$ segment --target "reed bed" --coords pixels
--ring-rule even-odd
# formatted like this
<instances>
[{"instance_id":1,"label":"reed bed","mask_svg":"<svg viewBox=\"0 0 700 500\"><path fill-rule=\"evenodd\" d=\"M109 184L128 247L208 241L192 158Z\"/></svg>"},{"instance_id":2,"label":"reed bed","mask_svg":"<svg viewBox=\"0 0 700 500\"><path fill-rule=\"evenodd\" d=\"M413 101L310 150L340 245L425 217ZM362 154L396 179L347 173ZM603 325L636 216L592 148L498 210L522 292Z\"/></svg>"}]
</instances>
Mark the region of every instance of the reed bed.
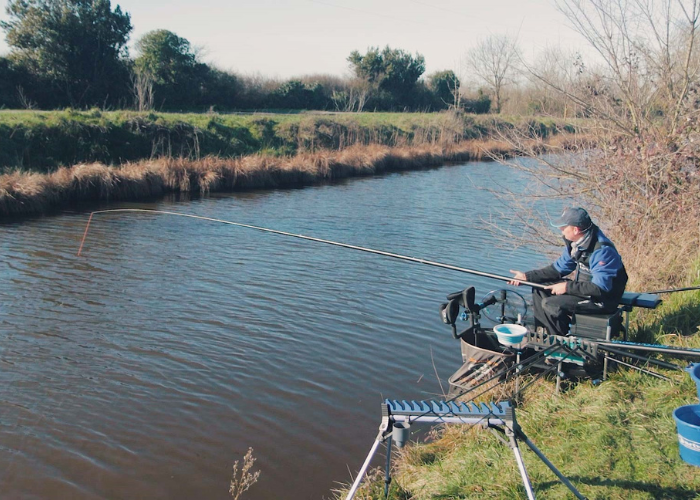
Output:
<instances>
[{"instance_id":1,"label":"reed bed","mask_svg":"<svg viewBox=\"0 0 700 500\"><path fill-rule=\"evenodd\" d=\"M70 167L62 167L54 172L46 174L18 171L0 176L0 216L4 217L45 213L77 202L132 201L156 198L171 193L207 194L213 192L273 188L297 187L332 180L356 176L365 176L385 172L435 167L451 162L487 159L515 153L507 143L494 140L480 141L474 140L450 145L427 144L414 147L363 146L357 145L340 150L323 150L282 157L272 155L258 154L235 158L208 156L200 159L174 158L169 157L129 163L116 167L98 163L80 164Z\"/></svg>"}]
</instances>

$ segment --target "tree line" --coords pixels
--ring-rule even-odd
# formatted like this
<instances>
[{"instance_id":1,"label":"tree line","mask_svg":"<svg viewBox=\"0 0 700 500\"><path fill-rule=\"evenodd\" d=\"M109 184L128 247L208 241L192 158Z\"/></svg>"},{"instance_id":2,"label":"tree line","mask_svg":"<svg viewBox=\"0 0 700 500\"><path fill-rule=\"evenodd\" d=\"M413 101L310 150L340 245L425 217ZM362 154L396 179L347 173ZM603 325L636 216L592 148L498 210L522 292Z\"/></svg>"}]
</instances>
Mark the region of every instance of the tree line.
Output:
<instances>
[{"instance_id":1,"label":"tree line","mask_svg":"<svg viewBox=\"0 0 700 500\"><path fill-rule=\"evenodd\" d=\"M168 30L153 30L135 41L133 57L127 46L133 28L130 15L107 0L8 0L6 20L0 22L11 50L6 57L0 57L0 108L81 109L89 108L170 111L222 111L268 109L350 111L433 111L459 109L472 113L538 114L568 117L596 115L598 107L591 102L607 95L622 102L626 98L619 89L610 90L611 75L606 67L585 65L581 54L565 52L558 48L544 50L533 63L525 63L515 39L502 35L492 35L480 41L466 55L458 67L425 75L425 57L392 47L370 47L363 53L354 50L347 58L351 76L309 75L283 81L266 77L235 74L205 63L189 41ZM634 45L627 64L637 66L650 55L643 35ZM595 0L559 0L560 10L577 5L598 5ZM609 4L612 12L617 0L601 0L601 8ZM651 4L677 3L683 0L651 0ZM667 78L671 67L661 75Z\"/></svg>"},{"instance_id":2,"label":"tree line","mask_svg":"<svg viewBox=\"0 0 700 500\"><path fill-rule=\"evenodd\" d=\"M369 48L364 55L356 51L347 57L354 76L344 78L325 75L308 76L285 81L236 75L202 62L189 41L168 30L155 30L145 34L135 44L136 56L131 58L127 46L133 28L129 13L111 5L110 0L10 0L6 10L9 19L0 23L11 51L6 57L0 57L0 108L127 108L187 111L249 109L309 109L350 111L373 110L441 110L457 105L470 112L483 113L490 110L491 99L486 93L471 99L461 99L459 77L451 70L437 72L424 78L425 64L424 56L390 48Z\"/></svg>"}]
</instances>

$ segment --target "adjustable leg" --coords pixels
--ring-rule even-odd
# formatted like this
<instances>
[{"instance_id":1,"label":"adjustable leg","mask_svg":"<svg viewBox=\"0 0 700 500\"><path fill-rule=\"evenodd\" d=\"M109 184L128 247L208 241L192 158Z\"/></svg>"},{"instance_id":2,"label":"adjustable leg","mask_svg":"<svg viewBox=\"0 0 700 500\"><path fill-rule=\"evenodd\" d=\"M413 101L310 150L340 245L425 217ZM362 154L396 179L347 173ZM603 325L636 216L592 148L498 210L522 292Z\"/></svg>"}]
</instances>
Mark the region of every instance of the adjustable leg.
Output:
<instances>
[{"instance_id":1,"label":"adjustable leg","mask_svg":"<svg viewBox=\"0 0 700 500\"><path fill-rule=\"evenodd\" d=\"M607 377L609 357L606 353L604 356L603 378L605 381ZM609 324L606 331L606 341L610 341L611 339L611 327Z\"/></svg>"},{"instance_id":2,"label":"adjustable leg","mask_svg":"<svg viewBox=\"0 0 700 500\"><path fill-rule=\"evenodd\" d=\"M604 365L603 370L602 379L604 382L607 378L608 364L608 362L610 358L608 354L606 354L608 353L604 354Z\"/></svg>"},{"instance_id":3,"label":"adjustable leg","mask_svg":"<svg viewBox=\"0 0 700 500\"><path fill-rule=\"evenodd\" d=\"M533 488L524 465L521 453L514 433L508 428L506 428L506 434L509 439L509 445L514 453L526 492L529 500L535 500L535 496Z\"/></svg>"},{"instance_id":4,"label":"adjustable leg","mask_svg":"<svg viewBox=\"0 0 700 500\"><path fill-rule=\"evenodd\" d=\"M587 500L573 485L546 457L529 439L520 429L517 434L517 437L523 441L561 481L579 500Z\"/></svg>"},{"instance_id":5,"label":"adjustable leg","mask_svg":"<svg viewBox=\"0 0 700 500\"><path fill-rule=\"evenodd\" d=\"M385 487L384 492L385 494L385 498L388 498L389 489L392 478L391 477L391 473L390 469L391 463L392 437L390 434L387 438L386 466L385 473Z\"/></svg>"},{"instance_id":6,"label":"adjustable leg","mask_svg":"<svg viewBox=\"0 0 700 500\"><path fill-rule=\"evenodd\" d=\"M375 441L353 484L346 497L346 500L352 500L360 484L373 457L376 452L379 445L383 440L382 434L380 432Z\"/></svg>"},{"instance_id":7,"label":"adjustable leg","mask_svg":"<svg viewBox=\"0 0 700 500\"><path fill-rule=\"evenodd\" d=\"M521 352L519 349L516 356L515 384L515 396L514 400L516 404L520 404L520 375L521 369L520 365L521 357Z\"/></svg>"},{"instance_id":8,"label":"adjustable leg","mask_svg":"<svg viewBox=\"0 0 700 500\"><path fill-rule=\"evenodd\" d=\"M561 381L563 377L563 372L562 370L563 366L563 362L559 362L557 368L555 393L558 394L560 393L561 383Z\"/></svg>"}]
</instances>

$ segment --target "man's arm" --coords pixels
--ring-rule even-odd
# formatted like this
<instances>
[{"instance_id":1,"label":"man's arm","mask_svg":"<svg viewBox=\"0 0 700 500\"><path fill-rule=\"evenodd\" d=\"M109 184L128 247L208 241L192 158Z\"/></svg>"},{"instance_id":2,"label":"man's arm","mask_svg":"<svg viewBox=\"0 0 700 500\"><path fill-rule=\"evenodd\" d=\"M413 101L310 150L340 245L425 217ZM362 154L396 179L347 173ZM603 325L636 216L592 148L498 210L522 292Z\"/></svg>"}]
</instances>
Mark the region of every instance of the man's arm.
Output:
<instances>
[{"instance_id":1,"label":"man's arm","mask_svg":"<svg viewBox=\"0 0 700 500\"><path fill-rule=\"evenodd\" d=\"M569 253L565 247L560 257L551 265L524 273L526 281L529 281L535 283L543 283L557 281L569 274L576 268L576 263L569 254Z\"/></svg>"},{"instance_id":2,"label":"man's arm","mask_svg":"<svg viewBox=\"0 0 700 500\"><path fill-rule=\"evenodd\" d=\"M552 264L545 267L538 269L525 272L525 280L534 283L541 283L555 281L561 279L562 275L555 267L554 264Z\"/></svg>"},{"instance_id":3,"label":"man's arm","mask_svg":"<svg viewBox=\"0 0 700 500\"><path fill-rule=\"evenodd\" d=\"M566 247L565 247L560 257L552 264L539 269L528 271L524 273L520 271L512 270L509 271L515 275L513 280L507 283L518 286L519 281L528 281L534 283L544 283L556 281L569 274L576 268L576 263L571 257Z\"/></svg>"}]
</instances>

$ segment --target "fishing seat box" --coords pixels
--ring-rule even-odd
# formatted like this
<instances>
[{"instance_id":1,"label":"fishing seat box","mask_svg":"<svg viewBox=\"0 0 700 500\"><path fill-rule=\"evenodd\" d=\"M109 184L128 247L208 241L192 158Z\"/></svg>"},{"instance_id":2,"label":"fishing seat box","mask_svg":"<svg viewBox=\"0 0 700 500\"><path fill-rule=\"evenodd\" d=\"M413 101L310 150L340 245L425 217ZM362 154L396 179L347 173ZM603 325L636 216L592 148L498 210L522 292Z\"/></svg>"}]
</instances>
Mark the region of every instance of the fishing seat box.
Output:
<instances>
[{"instance_id":1,"label":"fishing seat box","mask_svg":"<svg viewBox=\"0 0 700 500\"><path fill-rule=\"evenodd\" d=\"M612 313L595 315L593 314L576 314L571 323L570 334L576 336L597 340L609 340L616 337L622 333L623 339L627 341L627 326L629 322L629 312L635 307L639 307L647 309L655 309L662 301L657 294L625 292L620 300L620 305L618 309ZM623 327L623 312L625 315L625 327Z\"/></svg>"},{"instance_id":2,"label":"fishing seat box","mask_svg":"<svg viewBox=\"0 0 700 500\"><path fill-rule=\"evenodd\" d=\"M619 336L623 328L622 309L620 308L611 313L601 314L576 314L572 320L570 331L570 335L595 340L609 340Z\"/></svg>"}]
</instances>

